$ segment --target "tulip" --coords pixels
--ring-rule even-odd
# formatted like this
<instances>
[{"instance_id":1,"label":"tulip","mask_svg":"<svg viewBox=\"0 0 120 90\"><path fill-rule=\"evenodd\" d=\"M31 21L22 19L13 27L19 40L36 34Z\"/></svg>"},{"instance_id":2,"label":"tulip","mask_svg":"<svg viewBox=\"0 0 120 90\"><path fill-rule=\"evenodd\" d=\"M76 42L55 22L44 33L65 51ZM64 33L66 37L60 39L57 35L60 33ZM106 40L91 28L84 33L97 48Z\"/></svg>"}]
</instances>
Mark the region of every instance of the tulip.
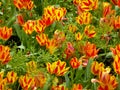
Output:
<instances>
[{"instance_id":1,"label":"tulip","mask_svg":"<svg viewBox=\"0 0 120 90\"><path fill-rule=\"evenodd\" d=\"M82 13L77 17L76 18L77 23L82 24L80 25L85 24L86 25L91 23L92 18L92 14L89 12L84 12Z\"/></svg>"},{"instance_id":2,"label":"tulip","mask_svg":"<svg viewBox=\"0 0 120 90\"><path fill-rule=\"evenodd\" d=\"M92 44L89 42L88 41L84 47L84 52L86 56L90 58L91 56L91 58L95 58L96 57L99 50L100 49L96 49L96 45L94 44Z\"/></svg>"},{"instance_id":3,"label":"tulip","mask_svg":"<svg viewBox=\"0 0 120 90\"><path fill-rule=\"evenodd\" d=\"M119 55L115 55L113 65L114 71L118 74L120 74L120 56Z\"/></svg>"},{"instance_id":4,"label":"tulip","mask_svg":"<svg viewBox=\"0 0 120 90\"><path fill-rule=\"evenodd\" d=\"M41 33L44 32L45 28L46 28L46 24L45 24L44 20L37 20L36 22L36 26L35 24L34 28L37 33Z\"/></svg>"},{"instance_id":5,"label":"tulip","mask_svg":"<svg viewBox=\"0 0 120 90\"><path fill-rule=\"evenodd\" d=\"M75 51L75 50L71 42L68 42L67 44L67 48L65 49L66 59L69 59L72 55L73 57L73 55Z\"/></svg>"},{"instance_id":6,"label":"tulip","mask_svg":"<svg viewBox=\"0 0 120 90\"><path fill-rule=\"evenodd\" d=\"M20 76L19 81L19 82L21 86L24 90L29 90L29 89L31 86L31 84L32 86L34 82L34 78L30 77L27 75L23 76Z\"/></svg>"},{"instance_id":7,"label":"tulip","mask_svg":"<svg viewBox=\"0 0 120 90\"><path fill-rule=\"evenodd\" d=\"M117 44L115 48L113 48L111 47L110 49L114 55L118 55L120 52L120 44L118 44L118 46Z\"/></svg>"},{"instance_id":8,"label":"tulip","mask_svg":"<svg viewBox=\"0 0 120 90\"><path fill-rule=\"evenodd\" d=\"M94 29L96 28L93 26L88 25L88 26L85 27L84 32L89 38L91 38L95 37L96 33Z\"/></svg>"},{"instance_id":9,"label":"tulip","mask_svg":"<svg viewBox=\"0 0 120 90\"><path fill-rule=\"evenodd\" d=\"M29 20L26 22L25 23L23 26L23 30L24 30L26 34L32 34L33 30L34 32L35 21L31 20Z\"/></svg>"},{"instance_id":10,"label":"tulip","mask_svg":"<svg viewBox=\"0 0 120 90\"><path fill-rule=\"evenodd\" d=\"M27 70L28 74L29 73L33 72L37 70L37 63L35 61L31 61L27 63L26 62Z\"/></svg>"},{"instance_id":11,"label":"tulip","mask_svg":"<svg viewBox=\"0 0 120 90\"><path fill-rule=\"evenodd\" d=\"M110 74L105 72L101 72L99 75L99 84L101 85L98 86L98 90L115 90L117 88L118 84L118 83L115 76L110 75Z\"/></svg>"},{"instance_id":12,"label":"tulip","mask_svg":"<svg viewBox=\"0 0 120 90\"><path fill-rule=\"evenodd\" d=\"M53 64L47 63L47 70L50 74L54 74L58 76L63 76L69 69L69 67L66 68L66 62L59 60L58 61L51 63Z\"/></svg>"},{"instance_id":13,"label":"tulip","mask_svg":"<svg viewBox=\"0 0 120 90\"><path fill-rule=\"evenodd\" d=\"M65 86L59 85L57 86L52 86L51 90L68 90Z\"/></svg>"},{"instance_id":14,"label":"tulip","mask_svg":"<svg viewBox=\"0 0 120 90\"><path fill-rule=\"evenodd\" d=\"M20 26L24 25L25 21L24 22L24 18L22 14L18 14L20 15L17 15L17 19Z\"/></svg>"},{"instance_id":15,"label":"tulip","mask_svg":"<svg viewBox=\"0 0 120 90\"><path fill-rule=\"evenodd\" d=\"M6 78L7 78L7 82L11 84L13 84L17 79L17 73L16 73L12 71L10 72L8 72Z\"/></svg>"},{"instance_id":16,"label":"tulip","mask_svg":"<svg viewBox=\"0 0 120 90\"><path fill-rule=\"evenodd\" d=\"M0 62L3 64L7 64L11 59L10 52L10 48L6 46L0 45Z\"/></svg>"},{"instance_id":17,"label":"tulip","mask_svg":"<svg viewBox=\"0 0 120 90\"><path fill-rule=\"evenodd\" d=\"M75 38L77 41L82 40L83 34L82 36L80 32L77 33L75 33Z\"/></svg>"},{"instance_id":18,"label":"tulip","mask_svg":"<svg viewBox=\"0 0 120 90\"><path fill-rule=\"evenodd\" d=\"M5 40L7 40L11 37L12 33L12 28L9 28L5 26L3 27L1 27L0 30L0 39Z\"/></svg>"},{"instance_id":19,"label":"tulip","mask_svg":"<svg viewBox=\"0 0 120 90\"><path fill-rule=\"evenodd\" d=\"M57 41L53 39L49 40L47 40L46 44L46 48L49 50L50 54L53 54L56 50L58 46L57 43Z\"/></svg>"},{"instance_id":20,"label":"tulip","mask_svg":"<svg viewBox=\"0 0 120 90\"><path fill-rule=\"evenodd\" d=\"M77 31L78 27L75 25L71 24L68 26L68 30L74 33L75 32Z\"/></svg>"},{"instance_id":21,"label":"tulip","mask_svg":"<svg viewBox=\"0 0 120 90\"><path fill-rule=\"evenodd\" d=\"M83 88L81 84L73 84L72 90L83 90Z\"/></svg>"},{"instance_id":22,"label":"tulip","mask_svg":"<svg viewBox=\"0 0 120 90\"><path fill-rule=\"evenodd\" d=\"M74 59L73 57L70 61L70 66L71 64L72 68L76 69L80 66L81 62L79 61L78 60L75 56Z\"/></svg>"},{"instance_id":23,"label":"tulip","mask_svg":"<svg viewBox=\"0 0 120 90\"><path fill-rule=\"evenodd\" d=\"M42 46L45 46L48 40L48 38L46 34L42 33L41 34L36 36L36 39L38 43Z\"/></svg>"},{"instance_id":24,"label":"tulip","mask_svg":"<svg viewBox=\"0 0 120 90\"><path fill-rule=\"evenodd\" d=\"M14 5L20 10L20 9L24 9L31 10L34 6L34 4L32 0L13 0Z\"/></svg>"}]
</instances>

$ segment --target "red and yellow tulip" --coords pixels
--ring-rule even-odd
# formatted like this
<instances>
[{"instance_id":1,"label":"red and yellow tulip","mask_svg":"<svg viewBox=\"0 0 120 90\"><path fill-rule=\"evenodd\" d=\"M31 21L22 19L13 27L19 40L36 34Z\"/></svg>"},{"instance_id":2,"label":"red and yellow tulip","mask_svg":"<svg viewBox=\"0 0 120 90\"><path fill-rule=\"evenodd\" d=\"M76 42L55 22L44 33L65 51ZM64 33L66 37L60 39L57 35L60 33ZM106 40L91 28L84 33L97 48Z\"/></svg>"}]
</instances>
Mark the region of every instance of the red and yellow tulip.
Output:
<instances>
[{"instance_id":1,"label":"red and yellow tulip","mask_svg":"<svg viewBox=\"0 0 120 90\"><path fill-rule=\"evenodd\" d=\"M86 35L90 38L91 38L95 37L96 33L95 31L95 27L93 26L88 25L88 26L85 27L84 31L85 35Z\"/></svg>"},{"instance_id":2,"label":"red and yellow tulip","mask_svg":"<svg viewBox=\"0 0 120 90\"><path fill-rule=\"evenodd\" d=\"M27 68L27 72L30 73L37 71L37 63L35 61L31 61L27 63L26 64Z\"/></svg>"},{"instance_id":3,"label":"red and yellow tulip","mask_svg":"<svg viewBox=\"0 0 120 90\"><path fill-rule=\"evenodd\" d=\"M36 39L38 43L42 46L45 46L48 40L48 38L46 34L42 33L41 34L36 36Z\"/></svg>"},{"instance_id":4,"label":"red and yellow tulip","mask_svg":"<svg viewBox=\"0 0 120 90\"><path fill-rule=\"evenodd\" d=\"M23 30L24 30L26 34L32 34L33 30L34 32L35 21L31 20L29 20L26 22L25 23L23 26Z\"/></svg>"},{"instance_id":5,"label":"red and yellow tulip","mask_svg":"<svg viewBox=\"0 0 120 90\"><path fill-rule=\"evenodd\" d=\"M82 40L83 34L82 36L80 32L76 32L78 33L75 33L75 37L76 41Z\"/></svg>"},{"instance_id":6,"label":"red and yellow tulip","mask_svg":"<svg viewBox=\"0 0 120 90\"><path fill-rule=\"evenodd\" d=\"M20 76L19 81L19 82L21 86L24 90L29 90L29 89L34 83L34 78L31 77L27 75L23 76Z\"/></svg>"},{"instance_id":7,"label":"red and yellow tulip","mask_svg":"<svg viewBox=\"0 0 120 90\"><path fill-rule=\"evenodd\" d=\"M46 24L44 20L37 20L36 22L36 26L35 24L34 28L37 33L41 33L44 32L45 28L46 28Z\"/></svg>"},{"instance_id":8,"label":"red and yellow tulip","mask_svg":"<svg viewBox=\"0 0 120 90\"><path fill-rule=\"evenodd\" d=\"M6 82L7 82L6 78L3 78L4 74L4 72L2 70L0 73L0 90L5 90Z\"/></svg>"},{"instance_id":9,"label":"red and yellow tulip","mask_svg":"<svg viewBox=\"0 0 120 90\"><path fill-rule=\"evenodd\" d=\"M95 75L99 75L100 72L105 72L109 73L111 69L110 67L104 68L104 63L100 62L99 64L97 61L94 61L92 64L91 68L91 72Z\"/></svg>"},{"instance_id":10,"label":"red and yellow tulip","mask_svg":"<svg viewBox=\"0 0 120 90\"><path fill-rule=\"evenodd\" d=\"M94 10L98 8L98 0L80 0L80 2L78 4L78 12L79 14L86 11Z\"/></svg>"},{"instance_id":11,"label":"red and yellow tulip","mask_svg":"<svg viewBox=\"0 0 120 90\"><path fill-rule=\"evenodd\" d=\"M2 64L6 64L7 63L11 60L10 50L11 49L7 46L0 45L0 61Z\"/></svg>"},{"instance_id":12,"label":"red and yellow tulip","mask_svg":"<svg viewBox=\"0 0 120 90\"><path fill-rule=\"evenodd\" d=\"M6 77L7 79L7 83L12 84L17 80L17 73L16 73L12 71L8 72Z\"/></svg>"},{"instance_id":13,"label":"red and yellow tulip","mask_svg":"<svg viewBox=\"0 0 120 90\"><path fill-rule=\"evenodd\" d=\"M63 76L69 69L69 67L66 68L66 62L59 60L58 61L51 63L53 64L47 63L47 70L50 74L54 74L58 76Z\"/></svg>"},{"instance_id":14,"label":"red and yellow tulip","mask_svg":"<svg viewBox=\"0 0 120 90\"><path fill-rule=\"evenodd\" d=\"M5 26L4 27L0 27L0 39L5 40L7 40L11 37L12 33L12 28L9 28Z\"/></svg>"},{"instance_id":15,"label":"red and yellow tulip","mask_svg":"<svg viewBox=\"0 0 120 90\"><path fill-rule=\"evenodd\" d=\"M92 14L89 12L84 12L82 13L77 17L76 18L77 23L82 24L80 25L85 24L86 25L91 23L92 18Z\"/></svg>"}]
</instances>

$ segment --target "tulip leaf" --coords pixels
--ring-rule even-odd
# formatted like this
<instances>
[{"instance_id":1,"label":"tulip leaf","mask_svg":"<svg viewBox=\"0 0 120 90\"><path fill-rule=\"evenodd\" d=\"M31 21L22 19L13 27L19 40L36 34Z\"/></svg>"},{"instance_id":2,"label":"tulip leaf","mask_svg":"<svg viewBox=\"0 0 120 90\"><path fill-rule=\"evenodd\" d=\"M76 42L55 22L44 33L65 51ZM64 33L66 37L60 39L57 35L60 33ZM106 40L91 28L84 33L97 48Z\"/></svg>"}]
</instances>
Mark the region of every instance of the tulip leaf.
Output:
<instances>
[{"instance_id":1,"label":"tulip leaf","mask_svg":"<svg viewBox=\"0 0 120 90\"><path fill-rule=\"evenodd\" d=\"M91 65L93 61L92 59L89 59L88 64L86 68L86 69L85 73L86 71L85 76L85 80L89 80L90 79L92 74L91 73Z\"/></svg>"},{"instance_id":2,"label":"tulip leaf","mask_svg":"<svg viewBox=\"0 0 120 90\"><path fill-rule=\"evenodd\" d=\"M71 87L70 82L70 78L69 80L68 74L71 72L67 72L65 75L66 86L69 88Z\"/></svg>"}]
</instances>

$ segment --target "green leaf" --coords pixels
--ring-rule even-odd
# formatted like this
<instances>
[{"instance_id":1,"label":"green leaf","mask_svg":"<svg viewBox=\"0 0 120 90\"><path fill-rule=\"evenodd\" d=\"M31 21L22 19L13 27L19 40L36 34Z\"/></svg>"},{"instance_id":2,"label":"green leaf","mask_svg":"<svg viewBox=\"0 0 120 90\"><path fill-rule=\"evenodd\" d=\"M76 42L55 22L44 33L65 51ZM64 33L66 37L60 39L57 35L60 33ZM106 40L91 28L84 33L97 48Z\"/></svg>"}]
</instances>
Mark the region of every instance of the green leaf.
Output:
<instances>
[{"instance_id":1,"label":"green leaf","mask_svg":"<svg viewBox=\"0 0 120 90\"><path fill-rule=\"evenodd\" d=\"M90 79L92 74L91 71L91 65L93 61L93 59L90 59L88 62L88 64L85 71L85 80L89 80Z\"/></svg>"},{"instance_id":2,"label":"green leaf","mask_svg":"<svg viewBox=\"0 0 120 90\"><path fill-rule=\"evenodd\" d=\"M71 88L70 81L69 76L68 78L68 74L71 72L67 72L65 75L66 86L69 88Z\"/></svg>"}]
</instances>

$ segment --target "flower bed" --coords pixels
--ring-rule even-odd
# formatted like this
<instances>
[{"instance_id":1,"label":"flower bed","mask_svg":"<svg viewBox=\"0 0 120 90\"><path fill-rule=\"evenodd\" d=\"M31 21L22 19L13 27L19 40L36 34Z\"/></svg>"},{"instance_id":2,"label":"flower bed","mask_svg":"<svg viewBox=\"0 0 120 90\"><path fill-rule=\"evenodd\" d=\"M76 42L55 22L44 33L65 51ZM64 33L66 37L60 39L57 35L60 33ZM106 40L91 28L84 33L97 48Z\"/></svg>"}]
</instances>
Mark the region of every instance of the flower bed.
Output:
<instances>
[{"instance_id":1,"label":"flower bed","mask_svg":"<svg viewBox=\"0 0 120 90\"><path fill-rule=\"evenodd\" d=\"M120 90L120 43L120 0L1 0L0 3L0 90Z\"/></svg>"}]
</instances>

